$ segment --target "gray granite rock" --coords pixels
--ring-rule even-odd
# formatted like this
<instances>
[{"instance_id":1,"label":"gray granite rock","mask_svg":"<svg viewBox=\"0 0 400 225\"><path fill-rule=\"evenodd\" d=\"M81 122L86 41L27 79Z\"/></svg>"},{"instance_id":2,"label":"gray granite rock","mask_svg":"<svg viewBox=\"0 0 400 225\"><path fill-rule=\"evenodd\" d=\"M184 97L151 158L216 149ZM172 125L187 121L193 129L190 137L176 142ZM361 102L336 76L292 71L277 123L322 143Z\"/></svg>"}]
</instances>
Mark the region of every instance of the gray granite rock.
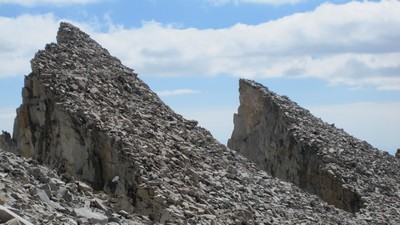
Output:
<instances>
[{"instance_id":1,"label":"gray granite rock","mask_svg":"<svg viewBox=\"0 0 400 225\"><path fill-rule=\"evenodd\" d=\"M45 166L39 165L31 159L20 158L12 153L6 152L0 149L0 172L6 176L0 176L0 194L2 201L0 201L0 223L6 223L13 224L17 221L21 224L78 224L77 217L81 224L90 224L99 223L106 224L109 219L114 218L109 213L120 209L111 201L112 197L102 192L94 192L90 190L83 192L79 190L76 183L69 183L63 182L61 177ZM130 224L132 221L138 224L147 224L148 220L133 215L128 218L120 218L118 224ZM56 188L52 189L43 187L49 187L49 180L44 179L40 176L51 177ZM31 172L36 170L36 174ZM66 195L71 196L66 199Z\"/></svg>"},{"instance_id":2,"label":"gray granite rock","mask_svg":"<svg viewBox=\"0 0 400 225\"><path fill-rule=\"evenodd\" d=\"M113 224L244 224L372 224L370 222L397 223L396 203L387 206L385 214L374 208L363 207L355 214L336 208L317 196L306 192L290 182L283 181L259 169L257 165L233 150L227 148L214 139L208 131L198 126L197 122L186 119L172 111L133 71L125 66L86 34L71 24L61 23L56 42L46 45L45 49L38 52L31 62L32 72L25 79L25 84L22 92L23 102L17 111L13 135L17 153L28 159L20 158L11 153L0 151L0 194L5 197L4 204L18 210L22 217L36 224L90 224L95 217ZM392 187L383 185L379 187L372 186L370 190L379 193L378 198L398 193ZM355 164L358 169L368 175L374 167ZM334 173L334 158L323 158ZM342 179L363 180L357 176L343 176ZM340 146L334 146L334 152L341 152Z\"/></svg>"},{"instance_id":3,"label":"gray granite rock","mask_svg":"<svg viewBox=\"0 0 400 225\"><path fill-rule=\"evenodd\" d=\"M1 224L10 225L33 225L33 224L18 215L8 208L1 205L0 206L0 222Z\"/></svg>"},{"instance_id":4,"label":"gray granite rock","mask_svg":"<svg viewBox=\"0 0 400 225\"><path fill-rule=\"evenodd\" d=\"M103 225L107 224L108 220L108 217L99 213L94 212L90 209L85 207L80 207L82 208L75 208L73 209L73 213L76 217L85 219L86 220L91 224L98 224Z\"/></svg>"},{"instance_id":5,"label":"gray granite rock","mask_svg":"<svg viewBox=\"0 0 400 225\"><path fill-rule=\"evenodd\" d=\"M231 138L228 142L228 147L237 151L244 155L270 174L281 179L291 182L310 193L317 194L323 200L337 207L356 214L359 218L374 224L387 223L400 223L398 213L391 208L400 208L400 198L393 192L400 189L400 163L393 156L374 148L366 142L357 139L331 124L324 123L321 119L315 117L307 110L299 106L287 97L278 95L270 91L265 87L253 81L241 79L240 84L240 105L238 111L234 116L234 130ZM372 213L374 217L368 216Z\"/></svg>"},{"instance_id":6,"label":"gray granite rock","mask_svg":"<svg viewBox=\"0 0 400 225\"><path fill-rule=\"evenodd\" d=\"M7 151L13 152L17 152L16 145L16 144L15 140L12 139L11 134L5 131L2 131L2 134L0 136L0 148Z\"/></svg>"}]
</instances>

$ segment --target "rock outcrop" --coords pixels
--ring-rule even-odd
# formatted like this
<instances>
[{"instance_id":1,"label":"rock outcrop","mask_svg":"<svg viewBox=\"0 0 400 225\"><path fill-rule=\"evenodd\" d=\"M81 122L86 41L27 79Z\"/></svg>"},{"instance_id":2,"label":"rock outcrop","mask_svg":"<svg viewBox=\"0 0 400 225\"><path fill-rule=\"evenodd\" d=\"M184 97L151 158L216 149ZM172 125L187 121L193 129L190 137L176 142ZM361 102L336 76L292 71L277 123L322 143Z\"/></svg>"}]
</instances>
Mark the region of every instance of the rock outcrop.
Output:
<instances>
[{"instance_id":1,"label":"rock outcrop","mask_svg":"<svg viewBox=\"0 0 400 225\"><path fill-rule=\"evenodd\" d=\"M166 106L132 70L126 67L85 33L68 23L61 23L56 42L46 45L45 50L39 51L31 62L32 72L25 79L25 85L22 92L23 102L17 111L14 128L13 138L16 142L16 151L29 159L16 158L13 154L0 152L0 160L1 195L6 199L3 203L31 222L39 224L73 224L77 221L81 224L105 223L114 224L152 224L157 223L192 224L345 224L398 223L397 202L374 212L367 210L352 214L327 204L318 197L302 190L295 185L271 176L237 152L229 149L217 142L208 131L198 126L196 121L186 120ZM394 185L385 190L383 186L373 190L380 192L379 198L391 193L390 200L398 199L398 193L393 191Z\"/></svg>"},{"instance_id":2,"label":"rock outcrop","mask_svg":"<svg viewBox=\"0 0 400 225\"><path fill-rule=\"evenodd\" d=\"M234 116L234 130L231 138L228 142L228 147L239 152L273 176L290 182L311 193L316 194L323 200L337 207L353 213L358 217L368 216L373 224L379 224L379 218L384 218L385 223L395 224L400 222L400 162L386 152L379 151L367 143L359 140L330 124L325 123L320 119L315 117L307 110L302 108L285 96L280 96L270 91L265 87L255 82L242 79L240 83L240 105L238 111Z\"/></svg>"},{"instance_id":3,"label":"rock outcrop","mask_svg":"<svg viewBox=\"0 0 400 225\"><path fill-rule=\"evenodd\" d=\"M3 149L10 152L16 152L16 144L14 139L12 139L11 134L5 131L2 131L2 134L0 136L0 149Z\"/></svg>"},{"instance_id":4,"label":"rock outcrop","mask_svg":"<svg viewBox=\"0 0 400 225\"><path fill-rule=\"evenodd\" d=\"M17 156L12 153L6 152L0 149L0 224L23 224L27 225L34 224L67 224L71 225L84 224L148 224L150 220L133 214L127 215L127 212L118 209L118 198L106 195L104 192L94 192L93 189L86 184L76 180L73 177L66 173L58 175L56 172L40 164L32 158L26 159Z\"/></svg>"}]
</instances>

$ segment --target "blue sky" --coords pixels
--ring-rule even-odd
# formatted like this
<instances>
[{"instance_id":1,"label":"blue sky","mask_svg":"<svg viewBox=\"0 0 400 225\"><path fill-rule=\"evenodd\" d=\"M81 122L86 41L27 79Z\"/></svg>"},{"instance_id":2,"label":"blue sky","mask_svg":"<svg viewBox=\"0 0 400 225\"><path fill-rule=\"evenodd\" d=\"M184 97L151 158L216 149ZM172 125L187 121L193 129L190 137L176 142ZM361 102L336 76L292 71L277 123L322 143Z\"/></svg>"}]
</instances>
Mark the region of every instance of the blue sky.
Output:
<instances>
[{"instance_id":1,"label":"blue sky","mask_svg":"<svg viewBox=\"0 0 400 225\"><path fill-rule=\"evenodd\" d=\"M68 21L80 27L128 66L136 70L141 78L168 104L177 112L189 118L198 120L200 125L210 130L216 138L225 144L233 129L232 118L238 107L238 79L242 77L256 80L279 94L287 96L326 121L344 129L351 134L393 154L400 145L400 13L400 2L395 0L371 1L261 0L64 0L0 0L0 129L11 131L16 108L21 102L21 91L24 76L30 72L30 60L39 49L43 49L46 43L55 42L55 37L60 21Z\"/></svg>"}]
</instances>

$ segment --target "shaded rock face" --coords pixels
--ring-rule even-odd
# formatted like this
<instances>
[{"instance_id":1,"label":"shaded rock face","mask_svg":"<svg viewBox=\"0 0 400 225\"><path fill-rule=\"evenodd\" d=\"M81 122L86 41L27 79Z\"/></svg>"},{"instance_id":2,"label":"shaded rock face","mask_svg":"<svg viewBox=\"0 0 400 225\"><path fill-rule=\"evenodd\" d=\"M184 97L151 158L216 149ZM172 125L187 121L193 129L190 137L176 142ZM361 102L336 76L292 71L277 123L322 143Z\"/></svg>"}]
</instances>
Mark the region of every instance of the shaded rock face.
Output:
<instances>
[{"instance_id":1,"label":"shaded rock face","mask_svg":"<svg viewBox=\"0 0 400 225\"><path fill-rule=\"evenodd\" d=\"M374 193L376 188L381 188L383 183L393 199L387 201L398 201L399 181L399 163L393 157L374 148L368 144L352 137L333 125L327 124L311 115L310 112L300 107L286 97L277 95L261 85L255 82L247 80L240 80L240 105L238 113L234 115L234 130L228 143L228 147L239 152L254 162L261 168L272 175L295 184L306 191L316 194L325 201L337 207L353 213L358 212L362 208L390 204L382 199L377 202L371 199L377 199L380 194Z\"/></svg>"},{"instance_id":2,"label":"shaded rock face","mask_svg":"<svg viewBox=\"0 0 400 225\"><path fill-rule=\"evenodd\" d=\"M115 78L134 79L135 75L131 70L121 65L120 61L110 56L108 52L95 42L87 35L76 28L63 22L57 36L58 44L47 44L45 51L39 51L31 62L33 72L25 78L25 85L22 91L23 102L17 111L17 116L15 120L13 138L18 141L17 148L23 156L36 158L39 162L48 165L62 172L67 172L82 180L89 182L95 189L102 189L105 184L113 179L119 172L127 170L124 159L117 154L122 150L121 140L114 137L108 138L108 129L102 127L101 120L88 122L92 118L100 118L102 112L113 104L110 100L102 97L104 93L112 96L107 87L99 86L100 82L105 82L112 73L116 73ZM128 189L133 187L132 181L125 180L124 186ZM110 128L112 118L103 117L104 121L109 122ZM96 87L105 89L103 93L96 92ZM102 100L98 105L92 104L95 99ZM135 167L128 171L135 175ZM111 148L117 150L112 152Z\"/></svg>"},{"instance_id":3,"label":"shaded rock face","mask_svg":"<svg viewBox=\"0 0 400 225\"><path fill-rule=\"evenodd\" d=\"M16 144L15 140L12 139L11 134L5 131L2 131L2 134L0 136L0 148L10 152L16 152Z\"/></svg>"},{"instance_id":4,"label":"shaded rock face","mask_svg":"<svg viewBox=\"0 0 400 225\"><path fill-rule=\"evenodd\" d=\"M58 224L79 217L83 224L112 222L119 224L148 224L161 223L184 224L313 224L346 224L395 223L400 222L392 208L382 206L377 215L369 210L360 212L355 216L334 207L290 183L282 181L257 168L253 163L235 151L228 149L216 141L208 131L198 126L196 121L186 120L166 106L132 70L126 67L86 34L70 24L61 22L56 43L46 45L45 50L39 51L31 62L33 72L26 77L22 93L23 103L18 109L13 133L18 153L28 157L31 161L15 160L13 155L2 154L3 162L18 161L10 170L5 163L0 169L1 178L8 182L0 194L6 198L10 206L25 209L39 198L45 207L38 207L26 216L33 218L46 218L46 223ZM67 177L66 181L51 183L36 168L33 174L29 174L29 168L37 162L55 170L44 173L54 178ZM391 194L390 200L394 200L394 188L373 188L381 194L376 198ZM91 199L88 205L84 195L74 199L74 194L83 192L102 200ZM18 197L13 190L18 190L24 205L18 205L14 199ZM67 190L58 197L58 189ZM399 200L391 205L397 208ZM69 180L79 180L84 182L73 182ZM23 168L17 167L23 163Z\"/></svg>"},{"instance_id":5,"label":"shaded rock face","mask_svg":"<svg viewBox=\"0 0 400 225\"><path fill-rule=\"evenodd\" d=\"M150 220L134 215L125 216L126 212L119 209L116 197L106 195L104 192L95 191L84 183L73 179L70 175L66 173L59 175L54 171L40 164L32 158L26 159L0 149L0 219L1 223L12 224L69 224L73 225L80 224L109 224L106 222L119 222L116 224L149 224ZM20 223L15 222L17 219Z\"/></svg>"}]
</instances>

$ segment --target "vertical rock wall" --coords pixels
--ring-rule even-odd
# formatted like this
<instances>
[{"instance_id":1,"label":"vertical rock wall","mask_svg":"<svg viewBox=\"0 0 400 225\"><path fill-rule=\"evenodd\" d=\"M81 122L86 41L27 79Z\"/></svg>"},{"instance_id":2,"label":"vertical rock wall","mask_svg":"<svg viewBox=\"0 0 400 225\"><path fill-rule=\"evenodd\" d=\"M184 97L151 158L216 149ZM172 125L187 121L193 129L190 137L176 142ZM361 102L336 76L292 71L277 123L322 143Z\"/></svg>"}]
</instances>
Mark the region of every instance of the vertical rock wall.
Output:
<instances>
[{"instance_id":1,"label":"vertical rock wall","mask_svg":"<svg viewBox=\"0 0 400 225\"><path fill-rule=\"evenodd\" d=\"M11 134L5 131L2 131L2 134L0 134L0 149L6 150L7 151L16 153L17 151L16 147L16 143L14 139L13 141Z\"/></svg>"},{"instance_id":2,"label":"vertical rock wall","mask_svg":"<svg viewBox=\"0 0 400 225\"><path fill-rule=\"evenodd\" d=\"M14 139L18 140L17 147L25 157L34 157L40 162L58 170L58 171L73 174L78 178L91 184L96 189L103 189L104 184L113 179L119 169L118 166L124 163L116 156L117 151L111 151L111 149L119 149L120 147L118 140L108 138L106 133L86 122L83 115L79 110L75 112L71 113L66 109L57 105L54 93L39 80L42 74L37 74L33 73L26 77L23 92L23 104L18 108L14 129Z\"/></svg>"},{"instance_id":3,"label":"vertical rock wall","mask_svg":"<svg viewBox=\"0 0 400 225\"><path fill-rule=\"evenodd\" d=\"M391 209L398 199L391 188L377 189L382 195L373 195L376 204L371 204L367 211L358 213L356 217L329 205L292 184L279 180L256 168L255 164L234 151L228 149L213 138L207 130L198 126L196 121L187 120L174 112L130 69L125 66L86 34L69 23L61 23L56 42L46 45L45 49L37 53L31 63L33 72L26 77L22 93L23 101L17 112L13 136L19 153L32 158L56 170L65 177L72 176L89 184L97 191L103 190L109 195L111 205L118 205L123 215L134 215L152 223L197 224L314 224L324 220L328 224L367 224L371 221L393 223L400 222ZM284 145L292 145L291 161L274 152L278 159L293 163L286 172L299 183L306 179L296 176L303 173L291 169L302 170L313 167L301 167L307 160L299 161L304 154L299 151L315 156L312 146L308 147L293 132L292 139L287 140L286 131L288 124L274 105L270 114L278 118L268 121L277 125L272 129L261 130L257 135L261 137L263 132L279 133L281 139L277 145L272 139L267 143L273 143L277 152ZM244 107L243 112L250 115L252 119L245 123L237 123L238 126L245 127L251 143L256 142L251 135L264 119L264 94L257 96L257 91L253 93L258 99L246 98L250 106L257 105L255 109ZM279 166L272 166L274 175L283 174ZM325 159L318 155L309 164ZM262 156L258 163L270 164ZM231 140L237 146L241 145L241 140ZM9 172L0 168L2 177ZM249 152L254 161L260 159ZM392 196L387 198L381 198L384 193ZM393 182L389 176L382 180ZM317 171L330 171L309 169L310 173ZM263 153L265 149L257 149L258 153ZM72 207L60 202L63 207ZM370 219L371 212L377 215ZM255 146L262 147L261 141ZM74 210L56 212L67 213ZM83 188L79 182L78 189Z\"/></svg>"},{"instance_id":4,"label":"vertical rock wall","mask_svg":"<svg viewBox=\"0 0 400 225\"><path fill-rule=\"evenodd\" d=\"M387 171L395 186L399 186L394 181L400 177L393 172L399 168L393 157L374 149L368 144L352 137L341 130L314 117L306 110L300 107L286 97L277 95L261 85L248 80L240 80L240 105L238 111L234 116L234 130L228 144L229 148L236 150L254 162L260 167L272 175L295 184L308 192L316 194L330 204L350 212L358 212L365 202L363 199L365 184L377 185L375 178L365 176L361 171L367 168L371 160L375 161L380 160L390 162L392 166ZM381 172L386 170L385 166L374 163L377 170ZM358 163L351 161L355 159Z\"/></svg>"},{"instance_id":5,"label":"vertical rock wall","mask_svg":"<svg viewBox=\"0 0 400 225\"><path fill-rule=\"evenodd\" d=\"M26 76L24 87L22 91L23 104L18 108L14 126L13 140L17 140L17 149L24 157L33 157L41 163L48 165L61 173L66 172L88 183L96 190L107 190L110 194L126 196L132 190L137 190L136 177L137 169L133 163L123 155L124 149L121 138L117 136L115 128L119 124L112 124L114 117L110 114L111 108L117 106L115 101L118 97L105 98L104 95L113 95L107 90L112 84L108 82L116 72L115 78L122 80L129 79L136 79L132 70L122 66L118 59L110 56L108 52L95 42L86 34L67 23L62 23L57 38L58 43L46 44L46 49L37 53L32 61L32 73ZM136 204L136 198L121 199L121 205L124 205L126 210L133 210L132 206ZM119 180L119 185L111 183L116 176ZM96 88L103 88L102 93Z\"/></svg>"}]
</instances>

